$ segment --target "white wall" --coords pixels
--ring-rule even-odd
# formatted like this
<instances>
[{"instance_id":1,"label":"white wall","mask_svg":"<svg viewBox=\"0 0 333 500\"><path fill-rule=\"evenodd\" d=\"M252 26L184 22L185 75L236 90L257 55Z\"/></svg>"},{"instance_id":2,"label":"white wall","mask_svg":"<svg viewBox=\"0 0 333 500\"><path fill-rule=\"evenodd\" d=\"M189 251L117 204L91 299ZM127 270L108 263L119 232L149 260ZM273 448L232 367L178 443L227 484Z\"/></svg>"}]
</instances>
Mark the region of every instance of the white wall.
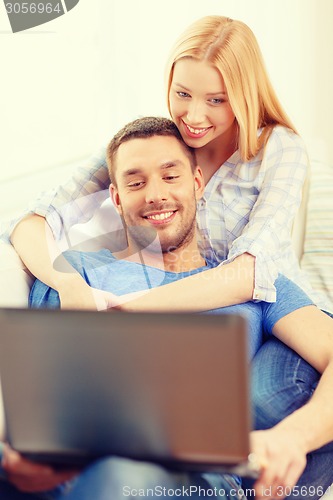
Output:
<instances>
[{"instance_id":1,"label":"white wall","mask_svg":"<svg viewBox=\"0 0 333 500\"><path fill-rule=\"evenodd\" d=\"M108 141L115 131L126 122L141 115L154 114L167 115L164 92L164 66L170 47L183 29L191 22L199 17L210 14L226 15L243 20L253 29L260 43L268 69L280 99L308 144L313 155L333 162L333 149L331 117L333 113L331 90L333 79L333 36L331 29L333 18L333 1L326 0L211 0L207 2L170 0L164 2L156 0L80 0L79 4L67 14L47 24L22 33L11 34L2 3L0 7L0 51L1 55L0 112L1 163L0 176L0 218L10 214L24 204L42 188L46 188L65 178L68 163L84 158L102 143Z\"/></svg>"}]
</instances>

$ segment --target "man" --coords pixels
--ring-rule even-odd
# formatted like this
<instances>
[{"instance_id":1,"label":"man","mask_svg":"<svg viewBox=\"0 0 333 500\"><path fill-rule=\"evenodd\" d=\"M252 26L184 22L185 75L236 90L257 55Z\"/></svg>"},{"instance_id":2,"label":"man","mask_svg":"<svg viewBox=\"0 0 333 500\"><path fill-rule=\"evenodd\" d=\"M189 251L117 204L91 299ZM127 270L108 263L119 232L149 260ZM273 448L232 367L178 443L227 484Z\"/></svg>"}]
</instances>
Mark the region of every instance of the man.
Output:
<instances>
[{"instance_id":1,"label":"man","mask_svg":"<svg viewBox=\"0 0 333 500\"><path fill-rule=\"evenodd\" d=\"M114 255L106 249L96 253L66 252L66 258L71 265L80 272L91 286L112 292L118 295L135 292L176 280L191 274L203 271L216 264L203 261L197 246L195 222L196 202L203 193L202 171L195 164L193 153L183 142L175 125L167 119L146 118L135 121L124 128L111 141L108 152L112 184L110 190L113 201L124 221L128 245ZM240 487L236 477L213 474L177 476L158 467L110 458L97 462L68 484L71 489L66 497L57 489L54 498L71 500L75 498L122 498L120 485L138 485L143 488L161 483L170 487L190 484L201 485L207 489L217 485L231 497ZM304 467L306 449L298 456L291 445L290 455L297 455L296 460L286 460L275 445L281 441L289 440L292 444L301 438L299 426L308 425L309 418L322 408L319 394L309 412L300 410L271 430L253 433L253 448L265 465L260 479L257 483L257 493L265 492L265 499L275 494L281 498L285 496L282 490L278 490L280 477L285 477L285 471L281 471L287 464L294 463L293 470L287 474L291 485L295 484L300 463ZM294 285L280 276L276 283L278 291L286 299L278 304L250 303L223 309L246 311L254 341L251 346L252 355L260 344L261 322L267 334L273 332L299 350L302 339L293 323L287 329L283 317L301 307L310 306L312 302ZM11 482L25 491L42 491L38 481L38 464L30 476L24 473L32 465L7 448L4 467ZM325 340L319 342L320 348L308 355L309 340L305 337L305 346L301 354L309 356L318 370L332 372L333 347ZM36 307L59 307L58 293L37 281L31 293L31 306ZM319 392L324 400L332 389L332 385L327 374ZM51 486L69 477L58 478L53 470L47 467ZM315 444L323 445L327 437L323 435ZM270 496L262 486L273 486Z\"/></svg>"}]
</instances>

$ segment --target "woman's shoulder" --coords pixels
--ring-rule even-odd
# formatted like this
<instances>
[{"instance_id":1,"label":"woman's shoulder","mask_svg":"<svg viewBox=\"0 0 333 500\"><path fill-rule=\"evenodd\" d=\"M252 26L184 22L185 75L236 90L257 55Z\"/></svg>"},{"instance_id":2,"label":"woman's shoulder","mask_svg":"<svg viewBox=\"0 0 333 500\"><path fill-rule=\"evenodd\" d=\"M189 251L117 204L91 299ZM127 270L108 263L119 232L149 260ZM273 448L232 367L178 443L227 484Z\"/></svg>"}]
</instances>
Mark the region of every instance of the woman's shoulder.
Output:
<instances>
[{"instance_id":1,"label":"woman's shoulder","mask_svg":"<svg viewBox=\"0 0 333 500\"><path fill-rule=\"evenodd\" d=\"M289 128L285 126L279 125L275 125L272 130L271 134L270 134L268 139L267 144L274 144L275 142L276 147L282 148L289 147L294 147L298 148L305 149L305 143L300 135Z\"/></svg>"},{"instance_id":2,"label":"woman's shoulder","mask_svg":"<svg viewBox=\"0 0 333 500\"><path fill-rule=\"evenodd\" d=\"M289 128L281 125L277 125L272 128L268 137L266 137L255 159L260 163L260 168L261 174L272 168L275 170L277 166L284 168L290 168L295 171L295 165L299 169L305 172L309 169L309 158L306 146L301 136Z\"/></svg>"},{"instance_id":3,"label":"woman's shoulder","mask_svg":"<svg viewBox=\"0 0 333 500\"><path fill-rule=\"evenodd\" d=\"M291 163L297 162L301 164L307 165L309 161L308 158L308 154L306 146L301 136L289 128L281 125L275 125L270 131L269 135L265 137L264 141L262 141L262 145L258 152L257 159L270 163L272 161L276 162L282 160L288 161Z\"/></svg>"}]
</instances>

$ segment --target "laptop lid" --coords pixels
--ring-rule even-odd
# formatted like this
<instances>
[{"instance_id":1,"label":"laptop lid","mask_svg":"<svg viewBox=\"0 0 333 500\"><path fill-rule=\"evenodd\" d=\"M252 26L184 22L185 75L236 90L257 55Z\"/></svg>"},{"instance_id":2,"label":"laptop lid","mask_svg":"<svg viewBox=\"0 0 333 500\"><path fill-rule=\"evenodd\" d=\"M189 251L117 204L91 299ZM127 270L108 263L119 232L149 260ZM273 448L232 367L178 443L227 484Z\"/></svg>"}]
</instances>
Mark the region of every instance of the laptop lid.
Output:
<instances>
[{"instance_id":1,"label":"laptop lid","mask_svg":"<svg viewBox=\"0 0 333 500\"><path fill-rule=\"evenodd\" d=\"M3 393L7 438L12 447L30 458L60 465L80 465L101 456L116 455L160 463L174 468L224 470L247 464L249 452L249 432L251 427L246 327L244 318L232 315L177 314L103 312L14 309L0 309L0 376Z\"/></svg>"}]
</instances>

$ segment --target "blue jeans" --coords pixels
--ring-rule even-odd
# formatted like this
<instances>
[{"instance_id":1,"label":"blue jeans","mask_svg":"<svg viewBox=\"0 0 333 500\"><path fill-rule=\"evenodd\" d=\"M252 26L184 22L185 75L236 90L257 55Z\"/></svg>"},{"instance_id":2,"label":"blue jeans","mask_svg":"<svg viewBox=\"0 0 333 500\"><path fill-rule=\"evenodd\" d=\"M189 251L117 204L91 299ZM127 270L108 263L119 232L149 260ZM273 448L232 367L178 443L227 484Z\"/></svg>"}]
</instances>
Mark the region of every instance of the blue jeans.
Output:
<instances>
[{"instance_id":1,"label":"blue jeans","mask_svg":"<svg viewBox=\"0 0 333 500\"><path fill-rule=\"evenodd\" d=\"M0 480L0 498L6 500L117 500L138 499L143 496L140 491L151 489L144 496L153 499L175 497L196 500L203 497L209 497L215 499L226 500L232 498L236 500L246 499L243 495L239 478L233 476L208 473L194 473L188 474L168 471L160 466L113 457L99 460L83 470L77 478L52 491L39 494L23 494L4 480Z\"/></svg>"},{"instance_id":2,"label":"blue jeans","mask_svg":"<svg viewBox=\"0 0 333 500\"><path fill-rule=\"evenodd\" d=\"M316 370L292 350L276 338L272 337L265 342L256 355L252 363L252 400L255 429L266 429L272 427L292 412L305 404L312 395L318 383L320 375ZM303 500L307 498L318 499L333 482L333 441L319 449L309 454L306 468L298 482L299 493L292 494L286 498Z\"/></svg>"}]
</instances>

